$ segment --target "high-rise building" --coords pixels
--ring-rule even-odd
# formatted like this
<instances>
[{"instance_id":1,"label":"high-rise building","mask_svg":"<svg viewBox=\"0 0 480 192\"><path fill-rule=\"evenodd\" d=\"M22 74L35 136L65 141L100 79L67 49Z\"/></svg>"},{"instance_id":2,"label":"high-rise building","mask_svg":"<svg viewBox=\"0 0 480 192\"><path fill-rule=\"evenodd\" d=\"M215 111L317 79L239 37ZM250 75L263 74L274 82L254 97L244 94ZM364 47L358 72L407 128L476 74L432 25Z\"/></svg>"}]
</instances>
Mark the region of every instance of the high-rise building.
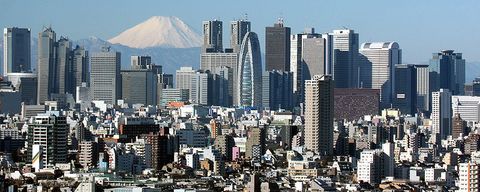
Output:
<instances>
[{"instance_id":1,"label":"high-rise building","mask_svg":"<svg viewBox=\"0 0 480 192\"><path fill-rule=\"evenodd\" d=\"M430 61L430 88L431 92L436 91L440 89L449 89L453 95L464 95L465 75L465 61L462 57L462 53L454 53L454 50L444 50L439 53L433 53L432 59Z\"/></svg>"},{"instance_id":2,"label":"high-rise building","mask_svg":"<svg viewBox=\"0 0 480 192\"><path fill-rule=\"evenodd\" d=\"M261 106L262 76L261 55L259 41L256 33L250 32L245 35L241 48L239 59L239 65L237 70L238 84L239 84L235 91L236 91L236 100L235 104L238 106L246 106L259 107Z\"/></svg>"},{"instance_id":3,"label":"high-rise building","mask_svg":"<svg viewBox=\"0 0 480 192\"><path fill-rule=\"evenodd\" d=\"M295 79L294 87L293 88L295 92L299 92L301 87L303 86L302 73L302 50L303 44L302 46L303 39L308 38L315 38L320 37L320 34L316 34L314 31L314 28L307 28L304 33L293 35L291 35L290 40L290 70L293 74L293 78Z\"/></svg>"},{"instance_id":4,"label":"high-rise building","mask_svg":"<svg viewBox=\"0 0 480 192\"><path fill-rule=\"evenodd\" d=\"M302 79L305 80L311 80L314 75L323 75L327 74L326 67L326 60L325 56L326 50L326 40L323 38L303 38L302 41L302 45L301 64L302 68L301 72L303 76Z\"/></svg>"},{"instance_id":5,"label":"high-rise building","mask_svg":"<svg viewBox=\"0 0 480 192\"><path fill-rule=\"evenodd\" d=\"M56 35L54 31L50 28L44 28L42 32L39 33L38 44L37 67L38 81L38 85L37 104L44 104L44 102L50 99L51 93L55 93L55 83L56 65L55 58L56 48L55 44L56 40Z\"/></svg>"},{"instance_id":6,"label":"high-rise building","mask_svg":"<svg viewBox=\"0 0 480 192\"><path fill-rule=\"evenodd\" d=\"M109 47L103 47L102 52L92 53L91 58L91 75L90 82L92 98L93 100L97 100L104 101L108 104L116 104L117 99L121 99L121 76L120 72L121 64L121 53L119 52L111 51Z\"/></svg>"},{"instance_id":7,"label":"high-rise building","mask_svg":"<svg viewBox=\"0 0 480 192\"><path fill-rule=\"evenodd\" d=\"M167 88L162 90L161 102L160 105L164 106L170 102L187 102L189 98L189 93L188 89L179 89Z\"/></svg>"},{"instance_id":8,"label":"high-rise building","mask_svg":"<svg viewBox=\"0 0 480 192\"><path fill-rule=\"evenodd\" d=\"M214 145L216 149L218 149L225 159L230 160L232 157L232 148L234 147L235 143L233 137L229 135L218 135L215 139Z\"/></svg>"},{"instance_id":9,"label":"high-rise building","mask_svg":"<svg viewBox=\"0 0 480 192\"><path fill-rule=\"evenodd\" d=\"M203 21L203 40L202 53L209 52L223 52L223 39L222 41L223 35L223 26L222 21L214 20L212 21Z\"/></svg>"},{"instance_id":10,"label":"high-rise building","mask_svg":"<svg viewBox=\"0 0 480 192\"><path fill-rule=\"evenodd\" d=\"M73 94L75 87L73 83L73 76L74 78L72 63L72 44L70 40L64 37L60 37L57 43L56 60L57 69L58 87L58 93L62 94L67 93Z\"/></svg>"},{"instance_id":11,"label":"high-rise building","mask_svg":"<svg viewBox=\"0 0 480 192\"><path fill-rule=\"evenodd\" d=\"M417 74L416 69L414 65L404 64L397 64L395 67L395 77L393 104L394 107L399 109L402 114L409 114L413 116L415 115L417 108L416 102L417 96Z\"/></svg>"},{"instance_id":12,"label":"high-rise building","mask_svg":"<svg viewBox=\"0 0 480 192\"><path fill-rule=\"evenodd\" d=\"M26 28L20 28L14 27L12 28L4 28L4 47L3 68L3 75L6 76L10 73L29 72L31 71L31 34L30 29Z\"/></svg>"},{"instance_id":13,"label":"high-rise building","mask_svg":"<svg viewBox=\"0 0 480 192\"><path fill-rule=\"evenodd\" d=\"M230 46L233 50L234 53L238 53L239 52L241 47L242 41L244 37L251 29L251 25L250 21L244 20L234 20L236 21L231 21L230 26L231 31L230 42Z\"/></svg>"},{"instance_id":14,"label":"high-rise building","mask_svg":"<svg viewBox=\"0 0 480 192\"><path fill-rule=\"evenodd\" d=\"M124 99L126 103L131 104L157 105L157 79L155 73L150 69L145 69L137 68L139 69L123 70L121 71L122 87L122 99Z\"/></svg>"},{"instance_id":15,"label":"high-rise building","mask_svg":"<svg viewBox=\"0 0 480 192\"><path fill-rule=\"evenodd\" d=\"M176 70L176 88L179 89L186 89L190 90L191 82L191 80L192 76L197 72L191 67L182 67L178 70Z\"/></svg>"},{"instance_id":16,"label":"high-rise building","mask_svg":"<svg viewBox=\"0 0 480 192\"><path fill-rule=\"evenodd\" d=\"M73 80L74 87L81 86L84 82L88 84L89 82L90 77L89 64L89 55L87 49L86 51L84 47L81 47L77 45L73 50L73 59L72 63L73 75Z\"/></svg>"},{"instance_id":17,"label":"high-rise building","mask_svg":"<svg viewBox=\"0 0 480 192\"><path fill-rule=\"evenodd\" d=\"M465 136L465 129L467 126L466 121L464 121L461 117L459 113L456 113L452 120L452 137L455 138L461 137Z\"/></svg>"},{"instance_id":18,"label":"high-rise building","mask_svg":"<svg viewBox=\"0 0 480 192\"><path fill-rule=\"evenodd\" d=\"M432 133L431 142L436 144L440 144L440 140L446 139L448 135L451 135L452 115L452 101L451 103L452 96L451 92L447 89L441 89L436 92L432 92L432 111L431 115L432 125Z\"/></svg>"},{"instance_id":19,"label":"high-rise building","mask_svg":"<svg viewBox=\"0 0 480 192\"><path fill-rule=\"evenodd\" d=\"M214 82L215 86L213 90L213 95L215 96L214 105L225 106L232 106L233 104L233 85L234 81L233 76L233 69L228 67L223 66L218 68L214 69L213 74Z\"/></svg>"},{"instance_id":20,"label":"high-rise building","mask_svg":"<svg viewBox=\"0 0 480 192\"><path fill-rule=\"evenodd\" d=\"M16 89L20 91L21 95L21 102L23 102L27 105L35 105L37 102L37 88L38 84L37 79L37 74L35 73L9 73L8 76L8 81L11 81L13 86L15 86Z\"/></svg>"},{"instance_id":21,"label":"high-rise building","mask_svg":"<svg viewBox=\"0 0 480 192\"><path fill-rule=\"evenodd\" d=\"M474 96L452 96L452 113L455 114L459 114L463 120L467 121L468 122L480 122L480 97Z\"/></svg>"},{"instance_id":22,"label":"high-rise building","mask_svg":"<svg viewBox=\"0 0 480 192\"><path fill-rule=\"evenodd\" d=\"M290 71L290 35L291 31L289 27L284 27L283 19L279 19L278 23L275 23L273 27L266 27L265 38L265 70L268 71L276 70L283 71Z\"/></svg>"},{"instance_id":23,"label":"high-rise building","mask_svg":"<svg viewBox=\"0 0 480 192\"><path fill-rule=\"evenodd\" d=\"M212 75L209 73L199 72L197 72L191 76L190 92L188 93L190 94L189 98L191 103L206 105L211 105L213 102L214 98L213 91L214 85L214 81Z\"/></svg>"},{"instance_id":24,"label":"high-rise building","mask_svg":"<svg viewBox=\"0 0 480 192\"><path fill-rule=\"evenodd\" d=\"M359 87L358 76L358 65L359 37L358 33L355 33L354 30L346 29L341 30L334 30L333 33L330 33L332 39L333 47L332 57L333 61L333 67L330 69L333 74L333 78L335 81L337 88L354 88Z\"/></svg>"},{"instance_id":25,"label":"high-rise building","mask_svg":"<svg viewBox=\"0 0 480 192\"><path fill-rule=\"evenodd\" d=\"M472 86L472 96L480 96L480 79L478 76L477 79L476 77L474 81L473 79Z\"/></svg>"},{"instance_id":26,"label":"high-rise building","mask_svg":"<svg viewBox=\"0 0 480 192\"><path fill-rule=\"evenodd\" d=\"M321 155L333 155L333 129L334 107L334 82L331 76L327 75L321 76L317 75L311 80L305 81L305 126L304 130L305 134L305 148Z\"/></svg>"},{"instance_id":27,"label":"high-rise building","mask_svg":"<svg viewBox=\"0 0 480 192\"><path fill-rule=\"evenodd\" d=\"M238 67L238 53L201 53L201 64L200 69L205 71L209 71L213 74L219 75L219 76L223 77L229 81L226 81L227 85L227 90L221 90L222 92L227 91L229 98L227 102L228 106L231 106L236 99L236 94L235 96L234 91L238 86L238 75L237 71ZM230 71L224 71L228 69ZM221 87L222 89L225 87Z\"/></svg>"},{"instance_id":28,"label":"high-rise building","mask_svg":"<svg viewBox=\"0 0 480 192\"><path fill-rule=\"evenodd\" d=\"M416 79L417 83L416 88L417 86L417 110L421 112L428 111L430 110L429 103L430 105L430 92L429 83L430 85L429 78L429 72L428 65L416 65L413 67L415 67L417 75Z\"/></svg>"},{"instance_id":29,"label":"high-rise building","mask_svg":"<svg viewBox=\"0 0 480 192\"><path fill-rule=\"evenodd\" d=\"M384 108L390 107L394 97L395 73L395 65L401 63L401 50L397 42L375 42L371 43L362 43L360 50L360 87L366 88L379 89L381 92L381 107Z\"/></svg>"},{"instance_id":30,"label":"high-rise building","mask_svg":"<svg viewBox=\"0 0 480 192\"><path fill-rule=\"evenodd\" d=\"M39 159L39 160L43 162L43 165L50 168L54 167L56 163L67 163L67 147L68 127L65 116L50 114L42 114L36 116L29 121L28 126L28 135L27 162L31 162ZM32 147L36 145L40 146L42 152L34 155L38 155L33 157Z\"/></svg>"},{"instance_id":31,"label":"high-rise building","mask_svg":"<svg viewBox=\"0 0 480 192\"><path fill-rule=\"evenodd\" d=\"M467 162L465 163L460 163L458 167L458 172L459 176L458 181L458 191L465 192L475 191L479 191L480 189L480 177L479 166L477 163L471 162Z\"/></svg>"},{"instance_id":32,"label":"high-rise building","mask_svg":"<svg viewBox=\"0 0 480 192\"><path fill-rule=\"evenodd\" d=\"M265 143L266 137L266 129L257 127L253 127L249 130L247 138L246 147L245 157L253 159L261 160L259 158L265 153L266 149Z\"/></svg>"},{"instance_id":33,"label":"high-rise building","mask_svg":"<svg viewBox=\"0 0 480 192\"><path fill-rule=\"evenodd\" d=\"M286 72L274 70L275 71L267 71L263 73L262 80L262 108L268 108L271 110L285 109L290 110L293 106L293 76L291 72Z\"/></svg>"},{"instance_id":34,"label":"high-rise building","mask_svg":"<svg viewBox=\"0 0 480 192\"><path fill-rule=\"evenodd\" d=\"M149 56L131 56L131 65L132 69L145 69L152 64L151 57Z\"/></svg>"}]
</instances>

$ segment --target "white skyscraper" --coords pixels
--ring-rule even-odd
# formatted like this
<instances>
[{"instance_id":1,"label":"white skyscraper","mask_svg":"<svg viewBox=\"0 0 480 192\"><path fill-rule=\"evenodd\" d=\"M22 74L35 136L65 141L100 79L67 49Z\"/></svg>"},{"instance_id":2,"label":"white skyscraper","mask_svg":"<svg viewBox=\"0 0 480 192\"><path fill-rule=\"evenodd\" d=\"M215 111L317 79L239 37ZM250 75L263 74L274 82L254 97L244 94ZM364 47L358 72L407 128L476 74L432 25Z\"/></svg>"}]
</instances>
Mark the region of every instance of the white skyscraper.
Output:
<instances>
[{"instance_id":1,"label":"white skyscraper","mask_svg":"<svg viewBox=\"0 0 480 192\"><path fill-rule=\"evenodd\" d=\"M393 100L394 88L394 75L395 65L402 62L401 50L397 42L374 42L372 43L362 43L360 50L360 86L364 88L379 89L381 92L380 98L382 107L389 107Z\"/></svg>"},{"instance_id":2,"label":"white skyscraper","mask_svg":"<svg viewBox=\"0 0 480 192\"><path fill-rule=\"evenodd\" d=\"M121 56L120 52L116 52L110 51L110 47L105 47L107 48L103 48L102 52L92 53L91 58L91 69L90 76L91 74L90 82L91 88L92 100L97 100L104 101L108 104L116 104L116 100L120 98L121 92L121 78L120 74L121 62Z\"/></svg>"},{"instance_id":3,"label":"white skyscraper","mask_svg":"<svg viewBox=\"0 0 480 192\"><path fill-rule=\"evenodd\" d=\"M417 74L417 109L421 109L425 111L429 111L430 110L429 105L430 100L429 99L430 88L429 87L429 70L428 65L415 65L416 70Z\"/></svg>"},{"instance_id":4,"label":"white skyscraper","mask_svg":"<svg viewBox=\"0 0 480 192\"><path fill-rule=\"evenodd\" d=\"M452 108L453 114L460 114L463 120L467 121L468 122L479 122L480 120L480 97L474 96L452 96Z\"/></svg>"},{"instance_id":5,"label":"white skyscraper","mask_svg":"<svg viewBox=\"0 0 480 192\"><path fill-rule=\"evenodd\" d=\"M444 139L451 134L452 116L451 109L452 103L451 101L452 97L451 92L447 89L441 89L437 92L432 92L432 111L431 115L432 125L432 133L431 142L438 144L440 144L440 140Z\"/></svg>"},{"instance_id":6,"label":"white skyscraper","mask_svg":"<svg viewBox=\"0 0 480 192\"><path fill-rule=\"evenodd\" d=\"M176 88L179 89L186 89L190 90L191 82L191 80L192 76L197 72L191 67L182 67L178 70L176 70Z\"/></svg>"},{"instance_id":7,"label":"white skyscraper","mask_svg":"<svg viewBox=\"0 0 480 192\"><path fill-rule=\"evenodd\" d=\"M257 34L253 32L248 32L245 36L242 44L239 59L239 64L237 72L237 76L239 85L235 89L237 95L235 104L238 106L253 107L260 107L262 98L261 94L262 90L262 65L260 47L258 39Z\"/></svg>"}]
</instances>

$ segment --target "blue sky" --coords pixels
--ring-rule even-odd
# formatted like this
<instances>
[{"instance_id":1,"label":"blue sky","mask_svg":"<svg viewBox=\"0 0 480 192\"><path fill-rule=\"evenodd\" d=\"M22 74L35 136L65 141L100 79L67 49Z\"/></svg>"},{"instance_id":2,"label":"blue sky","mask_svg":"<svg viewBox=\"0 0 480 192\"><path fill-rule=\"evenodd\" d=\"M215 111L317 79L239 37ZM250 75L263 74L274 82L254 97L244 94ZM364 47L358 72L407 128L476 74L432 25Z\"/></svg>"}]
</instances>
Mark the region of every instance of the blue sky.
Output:
<instances>
[{"instance_id":1,"label":"blue sky","mask_svg":"<svg viewBox=\"0 0 480 192\"><path fill-rule=\"evenodd\" d=\"M35 37L43 25L51 25L58 35L65 35L73 39L78 39L95 36L105 39L109 39L122 31L156 15L179 17L196 30L200 32L201 20L219 19L224 21L224 33L229 34L228 22L236 18L241 18L246 12L252 24L252 30L259 34L263 46L264 27L273 24L279 17L283 17L286 25L291 27L293 33L301 32L306 27L315 27L317 32L328 32L334 29L346 27L356 30L360 35L360 43L368 41L397 41L403 50L403 63L419 63L428 61L432 53L444 49L452 49L463 53L467 61L480 61L479 47L480 43L480 23L480 1L476 0L449 1L443 0L401 0L397 1L377 0L352 0L348 1L338 0L293 0L289 1L275 0L246 0L242 1L216 0L193 0L189 1L179 0L174 1L160 0L83 0L79 1L63 0L0 0L0 27L14 26L31 28ZM223 38L228 41L227 35Z\"/></svg>"}]
</instances>

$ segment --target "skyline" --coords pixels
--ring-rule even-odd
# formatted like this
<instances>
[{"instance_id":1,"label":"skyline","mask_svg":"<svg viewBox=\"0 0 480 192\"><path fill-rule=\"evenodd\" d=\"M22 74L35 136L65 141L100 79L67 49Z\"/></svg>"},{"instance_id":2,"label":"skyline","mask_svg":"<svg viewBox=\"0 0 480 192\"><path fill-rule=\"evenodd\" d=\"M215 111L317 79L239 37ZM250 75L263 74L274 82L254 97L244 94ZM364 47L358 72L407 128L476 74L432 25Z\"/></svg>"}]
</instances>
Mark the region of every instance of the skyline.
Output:
<instances>
[{"instance_id":1,"label":"skyline","mask_svg":"<svg viewBox=\"0 0 480 192\"><path fill-rule=\"evenodd\" d=\"M10 19L0 19L0 27L26 27L32 29L32 39L36 37L42 26L52 26L57 34L67 36L74 40L84 39L93 36L107 40L153 16L176 16L183 20L197 32L201 34L202 20L218 19L228 24L231 20L243 18L248 13L248 20L252 22L252 30L258 34L263 53L265 45L265 27L273 25L279 17L283 18L286 26L291 27L292 34L300 33L307 27L314 27L318 33L330 32L335 29L346 27L354 30L359 33L360 42L397 41L403 51L404 63L427 63L433 53L446 49L452 49L463 54L468 62L480 62L480 55L476 54L476 45L480 43L480 39L456 38L463 37L480 30L480 26L475 25L475 20L480 14L475 11L480 7L480 2L472 1L467 1L460 4L448 1L424 2L407 1L397 2L370 1L366 2L348 1L332 1L312 2L304 1L296 3L298 10L287 4L269 0L260 2L246 1L238 5L232 10L229 2L213 1L209 3L226 9L210 9L206 14L207 4L200 2L191 2L178 9L178 3L148 1L136 2L122 1L116 5L114 9L110 8L112 1L93 2L89 0L73 6L67 2L51 0L42 2L32 1L21 2L15 1L4 1L0 10L0 18L7 18L7 14ZM230 34L228 28L224 27L224 34ZM224 44L228 45L230 39L225 39ZM448 15L443 14L442 10L448 10ZM88 10L88 14L84 14L81 10ZM49 8L56 11L45 12ZM140 9L131 9L136 6ZM254 2L257 6L251 6Z\"/></svg>"}]
</instances>

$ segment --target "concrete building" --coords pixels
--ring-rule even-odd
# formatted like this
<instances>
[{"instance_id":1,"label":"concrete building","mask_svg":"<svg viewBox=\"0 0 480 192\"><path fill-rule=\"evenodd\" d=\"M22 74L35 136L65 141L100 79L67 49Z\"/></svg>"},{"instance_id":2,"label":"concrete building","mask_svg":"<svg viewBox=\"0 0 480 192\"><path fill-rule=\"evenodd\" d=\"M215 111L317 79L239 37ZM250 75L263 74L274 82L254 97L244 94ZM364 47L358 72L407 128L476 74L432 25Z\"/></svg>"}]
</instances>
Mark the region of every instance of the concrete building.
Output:
<instances>
[{"instance_id":1,"label":"concrete building","mask_svg":"<svg viewBox=\"0 0 480 192\"><path fill-rule=\"evenodd\" d=\"M37 104L44 104L44 102L50 99L51 93L55 93L55 83L56 65L55 58L56 48L55 44L56 40L56 33L50 28L45 28L39 33L38 44L37 69L38 79L38 83Z\"/></svg>"},{"instance_id":2,"label":"concrete building","mask_svg":"<svg viewBox=\"0 0 480 192\"><path fill-rule=\"evenodd\" d=\"M302 39L302 51L301 55L302 77L303 81L307 80L311 80L315 75L323 75L328 74L327 70L326 50L329 46L326 46L326 39L322 38L318 38L314 37L315 38L306 38Z\"/></svg>"},{"instance_id":3,"label":"concrete building","mask_svg":"<svg viewBox=\"0 0 480 192\"><path fill-rule=\"evenodd\" d=\"M73 50L73 59L72 63L73 75L73 80L74 87L82 86L82 83L90 83L90 79L89 58L89 52L83 47L77 45Z\"/></svg>"},{"instance_id":4,"label":"concrete building","mask_svg":"<svg viewBox=\"0 0 480 192\"><path fill-rule=\"evenodd\" d=\"M31 32L29 28L21 28L14 27L10 28L4 28L3 39L3 48L4 52L3 59L3 76L8 76L8 73L31 72Z\"/></svg>"},{"instance_id":5,"label":"concrete building","mask_svg":"<svg viewBox=\"0 0 480 192\"><path fill-rule=\"evenodd\" d=\"M364 88L379 89L381 95L380 99L382 108L390 107L393 101L394 96L393 96L395 88L395 65L402 63L402 55L398 43L394 42L374 42L372 43L362 43L360 50L360 86Z\"/></svg>"},{"instance_id":6,"label":"concrete building","mask_svg":"<svg viewBox=\"0 0 480 192\"><path fill-rule=\"evenodd\" d=\"M262 77L261 70L262 72L261 56L260 47L258 39L257 34L253 32L250 32L246 34L242 44L239 59L239 65L237 71L238 82L239 86L236 88L235 92L237 96L236 97L235 105L239 106L250 107L260 107L262 98L261 94L262 90Z\"/></svg>"},{"instance_id":7,"label":"concrete building","mask_svg":"<svg viewBox=\"0 0 480 192\"><path fill-rule=\"evenodd\" d=\"M469 122L480 122L480 97L476 96L458 96L454 95L456 96L452 96L452 113L455 114L460 114L461 118L466 121Z\"/></svg>"},{"instance_id":8,"label":"concrete building","mask_svg":"<svg viewBox=\"0 0 480 192\"><path fill-rule=\"evenodd\" d=\"M187 102L189 99L189 93L188 89L176 89L168 88L162 90L161 105L164 106L170 102L180 101L183 102Z\"/></svg>"},{"instance_id":9,"label":"concrete building","mask_svg":"<svg viewBox=\"0 0 480 192\"><path fill-rule=\"evenodd\" d=\"M39 158L41 162L42 160L44 166L50 168L54 167L56 163L67 163L67 145L68 127L65 116L60 116L52 114L44 114L38 115L31 119L28 124L28 135L27 162L32 162ZM41 150L41 156L33 156L32 147L35 145L39 146Z\"/></svg>"},{"instance_id":10,"label":"concrete building","mask_svg":"<svg viewBox=\"0 0 480 192\"><path fill-rule=\"evenodd\" d=\"M358 74L358 67L359 35L350 29L344 29L342 30L334 30L330 35L332 36L333 44L333 54L332 52L333 60L333 66L332 68L333 78L336 84L336 88L354 88L359 87Z\"/></svg>"},{"instance_id":11,"label":"concrete building","mask_svg":"<svg viewBox=\"0 0 480 192\"><path fill-rule=\"evenodd\" d=\"M228 95L228 101L226 101L228 106L231 106L236 99L236 95L234 94L234 90L238 89L238 72L237 74L238 66L238 52L230 53L202 53L200 60L200 69L204 71L210 71L210 73L215 74L222 78L226 80L227 89L226 91L224 87L220 89L222 92L227 91Z\"/></svg>"},{"instance_id":12,"label":"concrete building","mask_svg":"<svg viewBox=\"0 0 480 192\"><path fill-rule=\"evenodd\" d=\"M192 76L197 72L191 67L182 67L178 70L176 70L176 89L185 89L190 90L191 88L191 80Z\"/></svg>"},{"instance_id":13,"label":"concrete building","mask_svg":"<svg viewBox=\"0 0 480 192\"><path fill-rule=\"evenodd\" d=\"M317 38L321 36L320 34L315 33L314 28L307 28L304 32L299 34L291 35L290 40L290 70L293 74L293 78L295 79L295 82L293 87L294 91L299 95L301 91L301 87L303 87L302 62L302 57L303 39L308 38Z\"/></svg>"},{"instance_id":14,"label":"concrete building","mask_svg":"<svg viewBox=\"0 0 480 192\"><path fill-rule=\"evenodd\" d=\"M239 53L240 51L242 42L244 37L251 29L251 22L246 20L236 20L230 22L230 28L231 32L230 39L230 46L233 50L234 53Z\"/></svg>"},{"instance_id":15,"label":"concrete building","mask_svg":"<svg viewBox=\"0 0 480 192\"><path fill-rule=\"evenodd\" d=\"M363 150L360 155L360 158L357 163L357 180L360 181L366 182L372 184L377 184L380 182L381 176L381 160L382 162L381 155L382 157L381 151L377 150Z\"/></svg>"},{"instance_id":16,"label":"concrete building","mask_svg":"<svg viewBox=\"0 0 480 192\"><path fill-rule=\"evenodd\" d=\"M214 20L212 21L203 21L203 38L202 53L211 52L223 52L223 26L222 21Z\"/></svg>"},{"instance_id":17,"label":"concrete building","mask_svg":"<svg viewBox=\"0 0 480 192\"><path fill-rule=\"evenodd\" d=\"M197 72L191 76L191 82L190 86L189 99L191 103L198 104L207 105L211 105L214 101L215 96L213 90L215 85L214 84L214 80L211 74L209 73Z\"/></svg>"},{"instance_id":18,"label":"concrete building","mask_svg":"<svg viewBox=\"0 0 480 192\"><path fill-rule=\"evenodd\" d=\"M121 53L119 52L111 51L109 47L104 47L102 52L92 53L91 58L91 73L90 83L92 98L92 100L97 100L104 101L108 104L116 104L117 100L121 98L121 76L120 72L121 64Z\"/></svg>"},{"instance_id":19,"label":"concrete building","mask_svg":"<svg viewBox=\"0 0 480 192\"><path fill-rule=\"evenodd\" d=\"M273 70L275 71L267 71L263 73L262 80L262 107L267 108L271 110L285 109L290 110L294 107L293 100L293 76L291 72L287 72L279 71Z\"/></svg>"},{"instance_id":20,"label":"concrete building","mask_svg":"<svg viewBox=\"0 0 480 192\"><path fill-rule=\"evenodd\" d=\"M467 125L465 121L461 118L460 114L456 113L453 118L452 121L452 136L453 138L457 138L462 137L467 135L465 130L466 130Z\"/></svg>"},{"instance_id":21,"label":"concrete building","mask_svg":"<svg viewBox=\"0 0 480 192\"><path fill-rule=\"evenodd\" d=\"M465 163L460 163L458 172L459 176L458 181L458 185L459 189L457 191L463 192L478 191L480 190L480 177L479 166L475 163L471 162L467 162Z\"/></svg>"},{"instance_id":22,"label":"concrete building","mask_svg":"<svg viewBox=\"0 0 480 192\"><path fill-rule=\"evenodd\" d=\"M83 168L96 167L98 158L98 154L97 143L92 141L81 141L78 146L78 161Z\"/></svg>"},{"instance_id":23,"label":"concrete building","mask_svg":"<svg viewBox=\"0 0 480 192\"><path fill-rule=\"evenodd\" d=\"M9 73L8 76L8 81L12 82L12 84L21 94L21 102L23 102L28 105L35 105L37 102L37 88L38 84L37 79L37 74L35 73Z\"/></svg>"},{"instance_id":24,"label":"concrete building","mask_svg":"<svg viewBox=\"0 0 480 192\"><path fill-rule=\"evenodd\" d=\"M56 75L57 73L56 79L59 87L55 89L56 93L64 94L65 93L73 94L75 90L75 85L73 81L74 73L73 75L72 56L72 43L68 38L61 36L56 45L56 63L57 69Z\"/></svg>"},{"instance_id":25,"label":"concrete building","mask_svg":"<svg viewBox=\"0 0 480 192\"><path fill-rule=\"evenodd\" d=\"M452 115L452 101L451 103L452 97L451 92L447 89L440 89L440 91L432 92L432 111L431 115L432 125L432 133L431 142L436 144L440 144L440 140L446 139L448 135L451 135Z\"/></svg>"},{"instance_id":26,"label":"concrete building","mask_svg":"<svg viewBox=\"0 0 480 192\"><path fill-rule=\"evenodd\" d=\"M311 80L305 81L305 126L304 130L305 134L305 148L321 155L333 155L333 129L334 107L334 82L331 76L324 75L322 76L316 76Z\"/></svg>"},{"instance_id":27,"label":"concrete building","mask_svg":"<svg viewBox=\"0 0 480 192\"><path fill-rule=\"evenodd\" d=\"M0 79L0 114L11 114L11 115L15 114L19 114L21 110L21 98L22 100L21 94L12 84L11 82L5 81L1 81Z\"/></svg>"},{"instance_id":28,"label":"concrete building","mask_svg":"<svg viewBox=\"0 0 480 192\"><path fill-rule=\"evenodd\" d=\"M126 103L131 104L144 104L145 106L150 105L156 105L157 97L157 79L155 73L150 69L134 69L130 70L122 70L121 73L122 98Z\"/></svg>"},{"instance_id":29,"label":"concrete building","mask_svg":"<svg viewBox=\"0 0 480 192\"><path fill-rule=\"evenodd\" d=\"M291 31L289 27L284 27L283 19L279 19L279 22L275 23L273 27L266 27L265 34L265 70L268 71L276 70L281 71L290 71L290 35Z\"/></svg>"},{"instance_id":30,"label":"concrete building","mask_svg":"<svg viewBox=\"0 0 480 192\"><path fill-rule=\"evenodd\" d=\"M263 128L256 127L252 127L248 132L248 133L245 151L245 157L248 158L253 159L260 160L260 157L265 153L266 149L265 143L266 137L266 130Z\"/></svg>"},{"instance_id":31,"label":"concrete building","mask_svg":"<svg viewBox=\"0 0 480 192\"><path fill-rule=\"evenodd\" d=\"M438 91L441 89L447 89L451 91L453 95L464 95L465 75L465 59L462 58L462 53L455 53L454 50L444 50L439 53L433 53L432 58L430 61L429 70L430 68L430 88L431 92Z\"/></svg>"},{"instance_id":32,"label":"concrete building","mask_svg":"<svg viewBox=\"0 0 480 192\"><path fill-rule=\"evenodd\" d=\"M416 70L417 74L417 86L416 84L417 90L417 106L418 110L423 112L431 110L430 109L430 92L429 83L430 85L429 78L429 70L428 65L415 65Z\"/></svg>"}]
</instances>

